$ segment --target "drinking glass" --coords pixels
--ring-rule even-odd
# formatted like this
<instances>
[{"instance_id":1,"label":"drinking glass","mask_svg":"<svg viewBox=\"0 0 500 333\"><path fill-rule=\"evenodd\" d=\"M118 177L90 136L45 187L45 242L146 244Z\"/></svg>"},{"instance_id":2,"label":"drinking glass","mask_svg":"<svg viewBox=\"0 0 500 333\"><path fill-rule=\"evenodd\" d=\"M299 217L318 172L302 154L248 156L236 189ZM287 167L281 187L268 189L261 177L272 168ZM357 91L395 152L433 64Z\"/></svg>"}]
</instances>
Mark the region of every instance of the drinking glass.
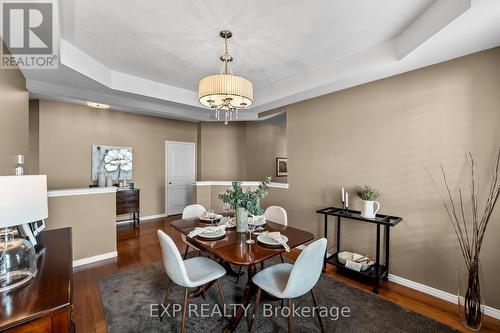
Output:
<instances>
[{"instance_id":1,"label":"drinking glass","mask_svg":"<svg viewBox=\"0 0 500 333\"><path fill-rule=\"evenodd\" d=\"M212 207L209 211L209 218L211 222L211 224L213 224L216 217L215 212L213 208Z\"/></svg>"},{"instance_id":2,"label":"drinking glass","mask_svg":"<svg viewBox=\"0 0 500 333\"><path fill-rule=\"evenodd\" d=\"M247 225L247 229L249 232L249 239L246 240L246 243L249 244L254 244L255 242L252 238L252 232L255 230L256 226L254 219L254 217L253 216L250 220L249 218L249 222Z\"/></svg>"},{"instance_id":3,"label":"drinking glass","mask_svg":"<svg viewBox=\"0 0 500 333\"><path fill-rule=\"evenodd\" d=\"M228 216L229 214L230 208L230 204L228 203L223 203L224 213L225 211L225 216Z\"/></svg>"}]
</instances>

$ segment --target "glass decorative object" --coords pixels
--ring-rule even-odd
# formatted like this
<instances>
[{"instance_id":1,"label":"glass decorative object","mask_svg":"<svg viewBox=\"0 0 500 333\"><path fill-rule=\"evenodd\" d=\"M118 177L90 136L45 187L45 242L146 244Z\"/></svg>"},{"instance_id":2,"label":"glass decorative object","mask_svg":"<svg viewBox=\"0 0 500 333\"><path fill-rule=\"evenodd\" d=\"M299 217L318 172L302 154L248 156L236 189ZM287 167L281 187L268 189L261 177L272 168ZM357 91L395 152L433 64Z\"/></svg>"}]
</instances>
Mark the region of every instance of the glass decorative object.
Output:
<instances>
[{"instance_id":1,"label":"glass decorative object","mask_svg":"<svg viewBox=\"0 0 500 333\"><path fill-rule=\"evenodd\" d=\"M33 277L35 276L37 270L36 259L37 257L33 245L27 240L20 238L13 238L14 232L10 230L6 232L2 232L0 236L0 292L1 292L15 288L27 282Z\"/></svg>"},{"instance_id":2,"label":"glass decorative object","mask_svg":"<svg viewBox=\"0 0 500 333\"><path fill-rule=\"evenodd\" d=\"M472 330L479 331L481 328L483 318L484 304L483 279L482 271L479 259L477 258L468 266L463 264L459 274L458 299L458 304L459 314L463 325Z\"/></svg>"},{"instance_id":3,"label":"glass decorative object","mask_svg":"<svg viewBox=\"0 0 500 333\"><path fill-rule=\"evenodd\" d=\"M248 221L248 212L245 208L239 207L237 208L236 209L236 223L237 227L236 228L238 233L246 233L247 229Z\"/></svg>"}]
</instances>

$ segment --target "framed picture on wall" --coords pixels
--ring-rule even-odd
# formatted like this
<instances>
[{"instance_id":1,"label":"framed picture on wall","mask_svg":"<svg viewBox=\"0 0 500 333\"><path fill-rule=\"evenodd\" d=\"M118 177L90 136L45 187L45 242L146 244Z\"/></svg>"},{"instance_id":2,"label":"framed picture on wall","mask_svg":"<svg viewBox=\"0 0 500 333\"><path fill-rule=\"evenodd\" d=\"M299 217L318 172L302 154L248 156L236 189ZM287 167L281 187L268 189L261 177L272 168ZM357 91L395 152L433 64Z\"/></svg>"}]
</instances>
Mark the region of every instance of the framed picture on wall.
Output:
<instances>
[{"instance_id":1,"label":"framed picture on wall","mask_svg":"<svg viewBox=\"0 0 500 333\"><path fill-rule=\"evenodd\" d=\"M276 177L286 177L287 175L287 158L279 157L277 158L276 159Z\"/></svg>"}]
</instances>

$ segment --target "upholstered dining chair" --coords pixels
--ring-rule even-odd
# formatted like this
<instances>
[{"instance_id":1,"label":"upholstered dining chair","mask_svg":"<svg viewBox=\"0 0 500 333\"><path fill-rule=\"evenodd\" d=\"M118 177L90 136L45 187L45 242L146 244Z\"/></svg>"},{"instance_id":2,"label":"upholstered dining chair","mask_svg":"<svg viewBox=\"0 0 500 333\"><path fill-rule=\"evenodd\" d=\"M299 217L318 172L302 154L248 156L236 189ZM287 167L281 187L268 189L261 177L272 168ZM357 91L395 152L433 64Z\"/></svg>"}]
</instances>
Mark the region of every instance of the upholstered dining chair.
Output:
<instances>
[{"instance_id":1,"label":"upholstered dining chair","mask_svg":"<svg viewBox=\"0 0 500 333\"><path fill-rule=\"evenodd\" d=\"M184 208L182 215L182 219L196 218L197 217L203 216L206 211L206 210L202 205L198 204L193 204ZM187 240L186 235L182 234L181 237L182 241L186 244L186 246L183 258L186 259L188 253L189 247L191 247L199 252L201 252L202 251Z\"/></svg>"},{"instance_id":2,"label":"upholstered dining chair","mask_svg":"<svg viewBox=\"0 0 500 333\"><path fill-rule=\"evenodd\" d=\"M326 252L327 242L326 238L322 238L310 244L301 252L294 265L287 263L282 263L266 268L255 275L252 280L258 288L257 294L249 324L249 331L251 331L252 325L255 318L261 295L262 290L275 297L283 300L288 299L288 308L292 309L292 299L299 297L310 292L314 303L316 315L318 316L321 331L325 332L319 311L316 296L313 289L321 275L325 250ZM288 317L288 332L292 332L292 313Z\"/></svg>"},{"instance_id":3,"label":"upholstered dining chair","mask_svg":"<svg viewBox=\"0 0 500 333\"><path fill-rule=\"evenodd\" d=\"M188 298L193 298L204 293L206 284L211 282L216 281L219 292L220 301L223 308L225 308L225 304L223 290L219 279L226 274L226 270L220 265L211 259L201 256L183 260L178 249L173 240L164 232L158 229L157 233L160 243L163 260L163 266L169 278L167 289L163 303L167 307L169 294L172 287L172 282L183 287L184 287L184 298L183 302L181 326L180 331L184 333L185 329L186 311ZM199 288L200 293L196 293L189 294L189 288ZM163 318L160 315L160 320Z\"/></svg>"},{"instance_id":4,"label":"upholstered dining chair","mask_svg":"<svg viewBox=\"0 0 500 333\"><path fill-rule=\"evenodd\" d=\"M265 219L273 222L287 226L287 214L285 209L279 206L269 206L265 211L264 213ZM284 261L282 254L280 254L280 257L282 264Z\"/></svg>"}]
</instances>

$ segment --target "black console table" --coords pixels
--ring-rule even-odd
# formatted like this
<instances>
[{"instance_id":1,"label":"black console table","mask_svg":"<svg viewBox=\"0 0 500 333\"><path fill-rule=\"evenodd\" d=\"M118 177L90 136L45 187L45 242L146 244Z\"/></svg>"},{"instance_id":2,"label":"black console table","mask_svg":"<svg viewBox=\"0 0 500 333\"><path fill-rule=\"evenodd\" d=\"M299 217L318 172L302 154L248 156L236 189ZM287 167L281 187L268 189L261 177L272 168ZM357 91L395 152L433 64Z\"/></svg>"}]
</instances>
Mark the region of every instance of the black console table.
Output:
<instances>
[{"instance_id":1,"label":"black console table","mask_svg":"<svg viewBox=\"0 0 500 333\"><path fill-rule=\"evenodd\" d=\"M373 280L375 285L373 291L378 294L380 279L388 279L389 269L390 230L390 229L403 220L401 217L379 214L373 219L362 217L359 211L341 209L343 208L329 207L323 209L317 210L316 213L324 215L324 237L328 239L328 216L333 216L337 217L337 231L336 235L337 239L336 249L336 253L329 256L325 252L324 267L324 271L326 267L326 263L330 263L338 267ZM376 224L376 253L375 264L365 271L358 272L347 268L339 261L338 254L340 251L340 239L341 223L342 219L347 219ZM385 257L384 266L380 262L380 245L381 241L380 233L381 225L383 225L385 234L384 240L385 244Z\"/></svg>"}]
</instances>

